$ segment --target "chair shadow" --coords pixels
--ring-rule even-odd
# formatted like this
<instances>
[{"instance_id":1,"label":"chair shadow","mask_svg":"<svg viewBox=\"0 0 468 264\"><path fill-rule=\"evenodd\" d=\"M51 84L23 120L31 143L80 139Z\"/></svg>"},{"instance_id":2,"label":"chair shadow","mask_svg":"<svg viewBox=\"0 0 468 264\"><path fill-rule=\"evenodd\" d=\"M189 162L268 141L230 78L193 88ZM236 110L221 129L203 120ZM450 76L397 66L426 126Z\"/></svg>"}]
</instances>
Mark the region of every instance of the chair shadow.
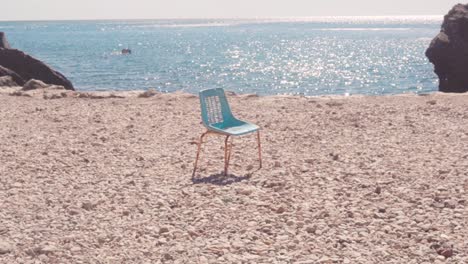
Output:
<instances>
[{"instance_id":1,"label":"chair shadow","mask_svg":"<svg viewBox=\"0 0 468 264\"><path fill-rule=\"evenodd\" d=\"M209 176L199 178L197 177L192 177L192 180L191 178L193 184L211 184L220 186L224 186L250 179L252 177L252 173L249 173L243 176L237 176L232 174L224 175L224 173L216 173L218 174L213 174Z\"/></svg>"}]
</instances>

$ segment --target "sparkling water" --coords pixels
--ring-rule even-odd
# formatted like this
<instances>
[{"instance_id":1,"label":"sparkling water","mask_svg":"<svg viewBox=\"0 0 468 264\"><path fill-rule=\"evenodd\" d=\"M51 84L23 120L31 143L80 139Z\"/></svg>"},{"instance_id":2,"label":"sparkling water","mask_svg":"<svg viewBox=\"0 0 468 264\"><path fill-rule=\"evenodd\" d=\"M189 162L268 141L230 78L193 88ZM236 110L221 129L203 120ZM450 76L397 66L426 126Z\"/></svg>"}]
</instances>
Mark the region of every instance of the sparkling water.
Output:
<instances>
[{"instance_id":1,"label":"sparkling water","mask_svg":"<svg viewBox=\"0 0 468 264\"><path fill-rule=\"evenodd\" d=\"M116 90L153 89L169 92L179 90L195 93L202 89L219 87L241 93L256 93L261 95L286 94L320 95L329 94L378 94L424 93L437 90L438 80L424 53L430 42L440 29L442 16L424 17L325 17L285 19L241 19L94 21L5 22L0 22L0 30L5 32L11 45L42 60L67 76L78 90ZM120 51L126 47L132 50L132 55L122 55Z\"/></svg>"}]
</instances>

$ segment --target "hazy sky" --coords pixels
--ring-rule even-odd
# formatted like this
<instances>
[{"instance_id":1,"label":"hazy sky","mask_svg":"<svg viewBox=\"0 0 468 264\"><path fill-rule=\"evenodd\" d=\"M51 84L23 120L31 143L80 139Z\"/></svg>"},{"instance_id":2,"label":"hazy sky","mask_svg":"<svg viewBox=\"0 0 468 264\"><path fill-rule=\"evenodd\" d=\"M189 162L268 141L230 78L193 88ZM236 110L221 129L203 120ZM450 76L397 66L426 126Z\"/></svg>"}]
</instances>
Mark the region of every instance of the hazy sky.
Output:
<instances>
[{"instance_id":1,"label":"hazy sky","mask_svg":"<svg viewBox=\"0 0 468 264\"><path fill-rule=\"evenodd\" d=\"M374 15L440 15L445 14L455 4L462 0L4 0L1 4L0 20L44 20L67 19L109 19L118 18L122 19L155 18L243 18L258 17L335 16Z\"/></svg>"}]
</instances>

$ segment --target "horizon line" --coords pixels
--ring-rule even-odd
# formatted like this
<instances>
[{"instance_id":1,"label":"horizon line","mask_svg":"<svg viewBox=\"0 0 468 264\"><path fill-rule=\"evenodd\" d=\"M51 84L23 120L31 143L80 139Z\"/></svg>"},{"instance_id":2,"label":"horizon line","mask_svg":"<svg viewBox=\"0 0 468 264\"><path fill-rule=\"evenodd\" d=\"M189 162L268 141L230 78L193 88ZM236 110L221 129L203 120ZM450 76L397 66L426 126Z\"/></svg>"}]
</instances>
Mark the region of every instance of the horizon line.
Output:
<instances>
[{"instance_id":1,"label":"horizon line","mask_svg":"<svg viewBox=\"0 0 468 264\"><path fill-rule=\"evenodd\" d=\"M183 17L177 17L155 18L94 18L60 19L20 19L6 20L0 19L0 22L48 22L71 21L133 21L166 20L218 20L222 19L227 20L258 20L281 19L298 20L302 19L321 18L385 18L412 18L435 17L443 17L446 15L440 14L432 14L428 15L328 15L306 16L285 16L251 17Z\"/></svg>"}]
</instances>

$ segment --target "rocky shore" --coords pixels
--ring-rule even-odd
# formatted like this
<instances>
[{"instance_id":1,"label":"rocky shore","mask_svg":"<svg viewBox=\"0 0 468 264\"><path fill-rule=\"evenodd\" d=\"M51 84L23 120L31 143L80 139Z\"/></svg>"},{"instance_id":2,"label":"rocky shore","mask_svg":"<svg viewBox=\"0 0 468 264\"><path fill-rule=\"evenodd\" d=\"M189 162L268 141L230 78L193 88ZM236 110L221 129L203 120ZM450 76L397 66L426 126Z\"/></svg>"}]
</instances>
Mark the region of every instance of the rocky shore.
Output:
<instances>
[{"instance_id":1,"label":"rocky shore","mask_svg":"<svg viewBox=\"0 0 468 264\"><path fill-rule=\"evenodd\" d=\"M43 62L31 56L20 50L12 48L6 38L4 32L0 32L0 77L9 77L12 79L8 86L15 86L17 85L22 86L27 82L33 79L39 80L47 84L63 86L66 90L74 90L73 84L61 73L53 69ZM0 86L7 86L0 81Z\"/></svg>"},{"instance_id":2,"label":"rocky shore","mask_svg":"<svg viewBox=\"0 0 468 264\"><path fill-rule=\"evenodd\" d=\"M83 93L48 87L30 90L21 88L0 88L0 263L468 263L468 245L466 241L468 226L468 94L446 94L386 96L306 97L235 95L228 96L233 110L238 117L262 126L264 169L257 170L255 137L251 136L235 138L230 176L220 176L223 166L222 138L211 137L201 156L200 169L193 181L191 175L198 137L204 131L200 121L199 105L197 96L182 93L132 92Z\"/></svg>"}]
</instances>

